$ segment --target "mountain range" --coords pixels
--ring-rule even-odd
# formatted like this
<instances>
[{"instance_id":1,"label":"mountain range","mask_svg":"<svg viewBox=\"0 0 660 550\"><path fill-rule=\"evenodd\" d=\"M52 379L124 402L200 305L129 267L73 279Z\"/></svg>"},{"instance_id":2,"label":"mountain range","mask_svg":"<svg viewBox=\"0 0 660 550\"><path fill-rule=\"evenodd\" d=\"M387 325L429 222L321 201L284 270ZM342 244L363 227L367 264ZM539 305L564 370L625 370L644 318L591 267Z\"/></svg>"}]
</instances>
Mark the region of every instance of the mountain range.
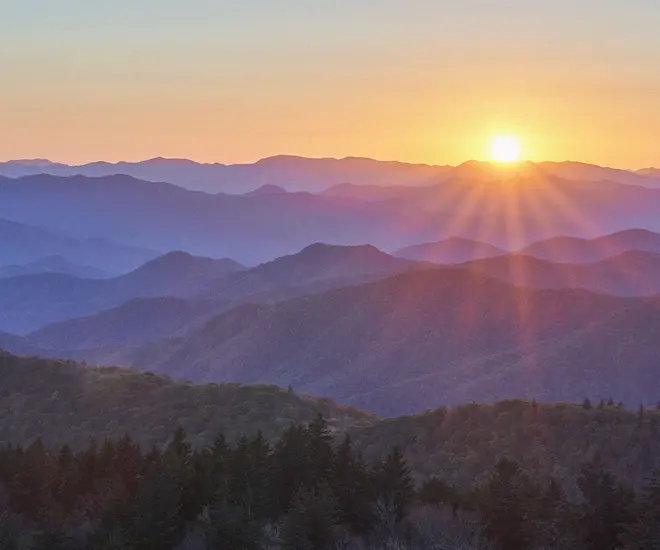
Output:
<instances>
[{"instance_id":1,"label":"mountain range","mask_svg":"<svg viewBox=\"0 0 660 550\"><path fill-rule=\"evenodd\" d=\"M322 294L330 290L384 279L402 273L433 269L431 263L406 260L390 256L372 246L341 247L316 243L297 253L248 269L228 260L221 261L194 257L181 252L169 254L148 263L131 274L102 282L58 277L63 286L51 288L52 279L48 277L17 277L4 287L5 304L4 330L27 335L26 340L6 346L11 352L31 346L39 350L50 350L49 354L83 358L96 362L124 361L130 350L170 336L184 336L213 318L245 303L273 305L296 297ZM660 291L660 255L634 250L637 232L609 236L617 243L625 242L634 249L601 262L590 264L554 263L528 256L507 254L463 263L450 262L468 278L474 273L482 273L513 285L543 289L584 289L616 296L650 296ZM451 240L447 243L452 250L466 256L474 250L474 241ZM25 297L25 285L30 286L29 299ZM11 306L22 300L21 308Z\"/></svg>"},{"instance_id":2,"label":"mountain range","mask_svg":"<svg viewBox=\"0 0 660 550\"><path fill-rule=\"evenodd\" d=\"M47 162L9 163L15 177L0 178L0 281L0 347L16 353L84 360L90 363L115 364L197 382L272 383L389 416L471 401L490 402L513 397L552 401L608 398L610 394L630 405L653 402L659 361L660 253L660 195L652 170L636 173L573 163L522 163L507 167L472 161L456 167L427 167L363 160L321 160L280 157L232 168L233 186L224 186L225 168L172 161L112 166L127 171L140 165L142 180L130 175L21 175L19 170L68 171ZM153 166L168 172L173 183L150 181ZM204 188L205 192L180 186L189 170L199 172L186 186Z\"/></svg>"},{"instance_id":3,"label":"mountain range","mask_svg":"<svg viewBox=\"0 0 660 550\"><path fill-rule=\"evenodd\" d=\"M394 254L395 256L412 260L421 261L426 261L439 264L456 264L484 258L499 256L506 253L503 249L496 247L491 244L458 237L454 237L445 240L415 245L398 250Z\"/></svg>"},{"instance_id":4,"label":"mountain range","mask_svg":"<svg viewBox=\"0 0 660 550\"><path fill-rule=\"evenodd\" d=\"M598 262L629 251L660 253L660 235L650 231L638 229L631 229L612 234L603 236L593 239L584 239L573 237L560 236L532 244L522 249L520 253L555 262L582 263L589 263Z\"/></svg>"},{"instance_id":5,"label":"mountain range","mask_svg":"<svg viewBox=\"0 0 660 550\"><path fill-rule=\"evenodd\" d=\"M98 277L103 274L124 272L135 268L158 255L157 252L125 244L120 245L105 239L80 237L76 238L57 230L0 219L0 276L7 276L13 274L55 272Z\"/></svg>"},{"instance_id":6,"label":"mountain range","mask_svg":"<svg viewBox=\"0 0 660 550\"><path fill-rule=\"evenodd\" d=\"M88 281L71 278L63 281L64 287L49 295L51 278L17 278L4 289L9 304L22 299L24 304L36 304L28 310L42 313L31 315L22 308L13 309L9 305L4 317L7 327L18 333L32 332L20 344L23 351L28 345L38 349L50 349L52 354L76 354L75 350L103 349L103 357L110 357L109 350L128 348L172 335L201 323L209 317L245 302L280 301L297 296L318 293L344 285L376 279L426 266L389 256L370 246L340 247L318 244L308 247L295 255L284 257L251 269L243 269L233 262L196 258L183 253L172 253L148 263L134 272L99 285ZM14 295L17 283L32 284L31 301ZM5 348L15 352L17 345L15 340ZM58 317L55 321L47 320L45 313ZM62 295L72 297L62 304ZM107 309L102 305L122 303Z\"/></svg>"},{"instance_id":7,"label":"mountain range","mask_svg":"<svg viewBox=\"0 0 660 550\"><path fill-rule=\"evenodd\" d=\"M63 256L59 255L50 255L25 264L11 265L0 265L0 278L7 278L42 273L58 273L71 275L82 278L104 278L109 277L109 274L103 270L90 266L75 264Z\"/></svg>"},{"instance_id":8,"label":"mountain range","mask_svg":"<svg viewBox=\"0 0 660 550\"><path fill-rule=\"evenodd\" d=\"M484 164L471 161L455 167L405 163L352 157L342 158L309 158L285 155L260 159L255 163L226 165L218 163L206 164L184 159L155 158L138 162L96 162L75 166L38 159L17 160L0 163L0 176L17 177L44 174L63 176L82 175L92 177L110 176L124 174L148 181L172 183L192 190L214 193L245 193L266 185L274 185L292 191L320 192L330 187L347 183L358 185L386 187L397 186L420 186L437 183L445 179L480 176L479 166ZM547 174L571 180L612 181L634 185L660 187L660 171L653 169L634 171L616 169L575 162L543 162L539 163L522 163L523 166L532 165Z\"/></svg>"},{"instance_id":9,"label":"mountain range","mask_svg":"<svg viewBox=\"0 0 660 550\"><path fill-rule=\"evenodd\" d=\"M190 296L208 290L217 280L244 268L232 260L214 260L207 258L196 258L186 253L174 252L153 260L127 274L107 279L84 279L60 273L45 273L0 279L0 330L5 330L18 334L25 334L50 323L84 316L118 306L137 297Z\"/></svg>"},{"instance_id":10,"label":"mountain range","mask_svg":"<svg viewBox=\"0 0 660 550\"><path fill-rule=\"evenodd\" d=\"M544 175L534 167L511 172L484 165L478 169L490 175L481 179L454 179L423 187L406 187L401 195L383 200L368 200L297 192L242 195L210 194L190 191L170 184L144 182L124 175L93 178L78 176L66 178L42 175L6 180L0 185L0 217L18 223L42 227L80 239L103 239L142 249L167 251L182 250L198 256L229 257L247 265L254 265L296 252L315 242L348 245L369 243L388 252L425 242L455 237L484 241L503 249L516 250L539 240L562 235L591 238L616 231L635 228L660 231L660 189L609 182L575 181ZM95 262L81 262L100 267Z\"/></svg>"},{"instance_id":11,"label":"mountain range","mask_svg":"<svg viewBox=\"0 0 660 550\"><path fill-rule=\"evenodd\" d=\"M507 255L468 262L460 266L478 271L519 286L539 288L580 288L620 296L651 296L660 293L660 254L636 251L628 251L592 264L553 263L524 255Z\"/></svg>"},{"instance_id":12,"label":"mountain range","mask_svg":"<svg viewBox=\"0 0 660 550\"><path fill-rule=\"evenodd\" d=\"M443 404L476 401L484 402L517 396L555 401L617 395L625 401L655 402L655 380L660 352L657 344L659 300L622 298L580 290L537 290L517 288L470 270L441 268L418 270L373 282L272 304L245 304L220 315L181 336L146 345L125 355L121 363L196 381L269 382L328 397L385 415L415 412Z\"/></svg>"}]
</instances>

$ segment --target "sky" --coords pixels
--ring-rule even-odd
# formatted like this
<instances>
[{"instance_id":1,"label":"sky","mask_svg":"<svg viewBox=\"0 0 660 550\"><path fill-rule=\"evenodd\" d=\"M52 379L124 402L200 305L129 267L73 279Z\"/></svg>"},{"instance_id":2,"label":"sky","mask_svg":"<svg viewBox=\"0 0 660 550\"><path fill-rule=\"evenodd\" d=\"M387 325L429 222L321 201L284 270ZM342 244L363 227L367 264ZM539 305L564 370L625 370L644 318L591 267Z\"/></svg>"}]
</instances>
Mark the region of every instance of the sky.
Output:
<instances>
[{"instance_id":1,"label":"sky","mask_svg":"<svg viewBox=\"0 0 660 550\"><path fill-rule=\"evenodd\" d=\"M492 136L511 133L521 141L524 158L532 160L574 160L631 169L660 164L660 0L104 0L0 0L0 159L43 158L64 162L138 160L159 156L228 163L245 162L276 154L328 157L359 156L436 164L453 164L486 157Z\"/></svg>"}]
</instances>

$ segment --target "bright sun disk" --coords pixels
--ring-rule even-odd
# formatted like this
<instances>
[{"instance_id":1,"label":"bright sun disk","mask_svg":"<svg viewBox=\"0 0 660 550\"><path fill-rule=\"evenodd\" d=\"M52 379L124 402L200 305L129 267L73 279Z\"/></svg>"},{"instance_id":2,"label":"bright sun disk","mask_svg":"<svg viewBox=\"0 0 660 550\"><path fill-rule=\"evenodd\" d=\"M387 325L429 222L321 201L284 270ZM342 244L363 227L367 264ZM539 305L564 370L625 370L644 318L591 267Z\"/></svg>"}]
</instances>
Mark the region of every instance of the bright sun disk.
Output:
<instances>
[{"instance_id":1,"label":"bright sun disk","mask_svg":"<svg viewBox=\"0 0 660 550\"><path fill-rule=\"evenodd\" d=\"M519 160L521 148L519 142L515 137L502 135L504 136L497 136L492 140L490 150L491 159L496 162L507 163L514 162Z\"/></svg>"}]
</instances>

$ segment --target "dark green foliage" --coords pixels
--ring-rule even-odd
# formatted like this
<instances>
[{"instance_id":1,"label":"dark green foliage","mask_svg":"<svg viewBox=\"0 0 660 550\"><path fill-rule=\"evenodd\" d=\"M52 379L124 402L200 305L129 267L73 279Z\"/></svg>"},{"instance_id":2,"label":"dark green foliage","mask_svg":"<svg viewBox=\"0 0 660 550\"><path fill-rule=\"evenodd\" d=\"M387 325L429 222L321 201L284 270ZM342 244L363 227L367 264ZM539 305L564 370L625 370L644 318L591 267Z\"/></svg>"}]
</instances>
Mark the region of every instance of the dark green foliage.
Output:
<instances>
[{"instance_id":1,"label":"dark green foliage","mask_svg":"<svg viewBox=\"0 0 660 550\"><path fill-rule=\"evenodd\" d=\"M586 502L580 520L583 545L586 550L607 550L619 548L627 525L631 524L634 518L634 497L631 491L626 489L608 472L604 470L601 458L597 454L583 469L582 473L578 480L578 484Z\"/></svg>"},{"instance_id":2,"label":"dark green foliage","mask_svg":"<svg viewBox=\"0 0 660 550\"><path fill-rule=\"evenodd\" d=\"M126 432L135 441L146 447L165 444L177 427L182 427L190 436L190 443L196 447L212 444L214 436L221 431L232 442L242 435L253 436L260 430L269 442L278 437L286 428L298 422L310 422L322 414L332 429L344 429L349 426L369 424L378 420L375 416L322 399L307 397L274 386L229 384L191 384L152 374L111 367L85 367L75 362L16 357L0 351L0 441L27 446L41 436L48 447L68 443L75 451L84 448L92 437L101 442L107 438L116 438Z\"/></svg>"},{"instance_id":3,"label":"dark green foliage","mask_svg":"<svg viewBox=\"0 0 660 550\"><path fill-rule=\"evenodd\" d=\"M630 526L629 531L624 537L627 542L627 548L630 550L644 550L660 548L660 468L657 468L647 481L639 503L635 511L638 519Z\"/></svg>"},{"instance_id":4,"label":"dark green foliage","mask_svg":"<svg viewBox=\"0 0 660 550\"><path fill-rule=\"evenodd\" d=\"M186 548L260 550L264 549L323 550L360 540L374 548L452 548L494 548L504 550L574 549L595 550L655 550L660 542L660 470L654 471L638 497L605 468L598 454L580 470L576 493L569 499L560 482L538 478L510 459L501 459L482 482L458 487L438 477L430 479L416 491L410 470L400 448L396 447L370 465L355 451L350 437L334 441L322 417L306 425L292 425L273 446L261 435L240 438L233 446L220 434L208 448L193 448L184 430L179 427L164 447L144 451L126 435L118 441L90 442L87 448L76 453L66 446L49 450L38 440L27 448L5 447L0 450L0 550L18 550L27 539L34 549L155 550Z\"/></svg>"},{"instance_id":5,"label":"dark green foliage","mask_svg":"<svg viewBox=\"0 0 660 550\"><path fill-rule=\"evenodd\" d=\"M376 491L372 483L372 477L362 457L354 453L350 437L347 434L337 449L335 455L331 478L336 500L336 512L338 522L348 527L353 533L362 534L370 530L375 520L372 508L372 502Z\"/></svg>"},{"instance_id":6,"label":"dark green foliage","mask_svg":"<svg viewBox=\"0 0 660 550\"><path fill-rule=\"evenodd\" d=\"M333 530L335 525L336 509L337 504L330 488L324 485L311 489L301 489L296 496L284 521L282 543L282 550L323 550L329 547L333 540Z\"/></svg>"},{"instance_id":7,"label":"dark green foliage","mask_svg":"<svg viewBox=\"0 0 660 550\"><path fill-rule=\"evenodd\" d=\"M259 550L259 546L261 525L253 519L247 505L233 505L223 500L218 502L214 502L210 508L205 523L205 538L211 550L232 550L238 548L245 550Z\"/></svg>"},{"instance_id":8,"label":"dark green foliage","mask_svg":"<svg viewBox=\"0 0 660 550\"><path fill-rule=\"evenodd\" d=\"M417 480L422 482L436 476L459 488L485 482L495 464L504 457L514 460L546 486L554 476L565 486L574 486L584 464L589 461L596 449L600 451L606 470L638 488L650 474L660 453L660 413L653 409L645 409L641 426L638 411L621 410L613 406L585 409L579 404L534 404L521 400L510 400L488 405L473 404L441 409L417 415L384 420L369 426L350 428L354 448L371 461L386 454L392 446L397 445L404 449L408 464Z\"/></svg>"},{"instance_id":9,"label":"dark green foliage","mask_svg":"<svg viewBox=\"0 0 660 550\"><path fill-rule=\"evenodd\" d=\"M493 540L497 542L502 550L525 550L533 548L533 544L538 532L535 525L537 512L534 508L540 504L542 495L540 489L534 485L518 464L507 460L501 460L497 465L490 479L481 491L479 507L482 511L488 532Z\"/></svg>"},{"instance_id":10,"label":"dark green foliage","mask_svg":"<svg viewBox=\"0 0 660 550\"><path fill-rule=\"evenodd\" d=\"M381 463L376 473L376 493L378 498L387 503L394 515L397 522L402 520L408 511L414 496L414 485L412 476L401 451L400 447L394 447Z\"/></svg>"}]
</instances>

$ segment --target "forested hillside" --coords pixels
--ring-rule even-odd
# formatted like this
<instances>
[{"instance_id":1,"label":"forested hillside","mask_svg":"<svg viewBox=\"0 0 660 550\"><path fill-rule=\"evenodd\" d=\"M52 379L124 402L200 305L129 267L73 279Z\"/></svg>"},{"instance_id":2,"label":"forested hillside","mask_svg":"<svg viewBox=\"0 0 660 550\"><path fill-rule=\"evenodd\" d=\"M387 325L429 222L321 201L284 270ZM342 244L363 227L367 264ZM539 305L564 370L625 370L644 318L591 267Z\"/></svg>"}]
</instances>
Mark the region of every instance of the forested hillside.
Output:
<instances>
[{"instance_id":1,"label":"forested hillside","mask_svg":"<svg viewBox=\"0 0 660 550\"><path fill-rule=\"evenodd\" d=\"M268 439L278 435L291 423L308 421L321 414L337 429L352 425L373 422L375 417L357 410L337 405L328 400L307 397L272 386L244 386L237 384L215 384L195 385L150 374L115 368L92 368L72 362L30 358L19 358L0 351L0 442L15 444L29 444L39 437L48 445L69 444L76 448L86 445L91 438L117 437L127 433L138 442L146 446L164 443L178 424L184 427L195 444L210 443L217 431L223 431L231 440L243 435L254 435L259 429Z\"/></svg>"},{"instance_id":2,"label":"forested hillside","mask_svg":"<svg viewBox=\"0 0 660 550\"><path fill-rule=\"evenodd\" d=\"M502 458L514 460L543 480L553 477L574 484L582 464L598 452L607 467L631 484L639 485L655 464L660 451L660 413L655 406L630 410L610 399L579 404L544 404L519 400L504 401L490 405L471 404L434 410L423 414L385 419L323 399L308 397L276 386L225 384L191 384L148 373L116 368L90 367L70 362L0 355L0 443L29 445L38 437L48 446L68 444L78 450L92 439L116 438L126 434L142 445L164 444L178 424L185 428L194 447L212 443L215 432L222 431L231 441L260 432L270 441L294 422L307 422L322 413L337 438L349 432L356 446L369 459L380 455L396 444L403 450L417 481L436 474L463 487L483 477Z\"/></svg>"}]
</instances>

